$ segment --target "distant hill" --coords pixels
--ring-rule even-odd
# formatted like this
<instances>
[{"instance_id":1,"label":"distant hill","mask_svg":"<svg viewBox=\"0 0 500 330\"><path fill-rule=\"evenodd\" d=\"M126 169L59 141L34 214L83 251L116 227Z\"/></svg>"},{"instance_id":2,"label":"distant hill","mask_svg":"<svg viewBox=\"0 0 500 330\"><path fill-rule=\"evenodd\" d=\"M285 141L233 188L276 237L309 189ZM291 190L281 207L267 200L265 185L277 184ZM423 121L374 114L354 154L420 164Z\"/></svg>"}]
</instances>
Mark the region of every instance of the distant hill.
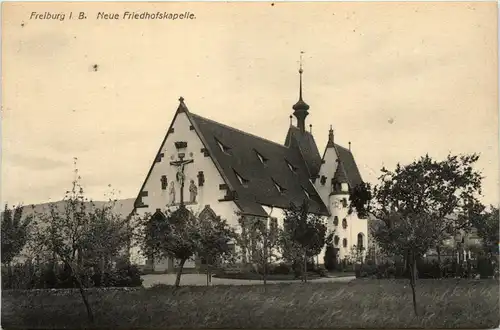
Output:
<instances>
[{"instance_id":1,"label":"distant hill","mask_svg":"<svg viewBox=\"0 0 500 330\"><path fill-rule=\"evenodd\" d=\"M117 215L124 217L128 216L132 212L135 198L130 198L124 199L117 200L113 209L113 212ZM50 203L41 203L43 204L26 205L23 209L23 217L26 217L35 213L41 213L48 212ZM64 206L65 201L52 202L58 209L62 210ZM101 207L108 202L102 201L94 201L92 202L97 208ZM90 205L90 201L88 204Z\"/></svg>"},{"instance_id":2,"label":"distant hill","mask_svg":"<svg viewBox=\"0 0 500 330\"><path fill-rule=\"evenodd\" d=\"M49 212L49 205L54 204L58 210L63 211L64 209L65 201L56 201L58 202L27 205L23 206L23 218L27 217L36 213L41 214ZM113 213L120 216L124 219L132 212L135 198L130 198L126 199L117 200L113 209ZM20 255L15 260L20 262L28 258L30 259L34 257L33 253L30 253L27 245ZM88 202L88 207L92 202L97 209L109 202L101 201L95 201L91 202ZM44 224L39 222L37 226L39 229L43 228ZM3 217L3 210L0 215ZM34 228L32 229L36 231L38 229Z\"/></svg>"}]
</instances>

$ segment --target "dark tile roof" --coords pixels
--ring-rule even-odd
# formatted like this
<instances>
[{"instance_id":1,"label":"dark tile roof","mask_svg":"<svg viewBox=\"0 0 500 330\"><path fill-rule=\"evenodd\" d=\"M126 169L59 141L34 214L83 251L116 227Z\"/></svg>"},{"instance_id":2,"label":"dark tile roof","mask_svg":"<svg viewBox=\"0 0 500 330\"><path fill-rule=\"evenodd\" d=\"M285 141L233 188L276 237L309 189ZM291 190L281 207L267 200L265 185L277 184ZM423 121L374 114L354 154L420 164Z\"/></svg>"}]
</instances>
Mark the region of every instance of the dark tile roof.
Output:
<instances>
[{"instance_id":1,"label":"dark tile roof","mask_svg":"<svg viewBox=\"0 0 500 330\"><path fill-rule=\"evenodd\" d=\"M322 162L322 160L318 149L313 136L308 132L301 133L299 128L294 126L290 126L285 141L285 146L291 146L293 139L296 142L306 164L309 171L311 177L315 177L319 172Z\"/></svg>"},{"instance_id":2,"label":"dark tile roof","mask_svg":"<svg viewBox=\"0 0 500 330\"><path fill-rule=\"evenodd\" d=\"M335 146L340 160L342 164L348 180L351 187L354 187L363 182L362 178L357 165L354 159L352 152L348 149L336 144Z\"/></svg>"},{"instance_id":3,"label":"dark tile roof","mask_svg":"<svg viewBox=\"0 0 500 330\"><path fill-rule=\"evenodd\" d=\"M349 179L348 181L347 175L344 169L343 163L339 158L339 163L336 170L333 179L339 183L348 183L349 185Z\"/></svg>"},{"instance_id":4,"label":"dark tile roof","mask_svg":"<svg viewBox=\"0 0 500 330\"><path fill-rule=\"evenodd\" d=\"M312 212L319 214L328 215L328 211L310 180L310 175L304 160L302 147L299 152L298 144L303 143L313 144L317 151L315 143L308 138L304 141L291 141L288 147L273 142L202 117L192 113L187 113L191 121L229 187L236 192L237 196L235 202L244 213L265 216L266 214L260 204L282 208L287 208L291 203L300 204L307 196L304 189L310 197L310 207ZM311 155L310 151L306 148L306 155ZM285 191L280 192L277 185ZM240 181L239 177L244 180L244 185ZM321 157L318 162L321 164Z\"/></svg>"}]
</instances>

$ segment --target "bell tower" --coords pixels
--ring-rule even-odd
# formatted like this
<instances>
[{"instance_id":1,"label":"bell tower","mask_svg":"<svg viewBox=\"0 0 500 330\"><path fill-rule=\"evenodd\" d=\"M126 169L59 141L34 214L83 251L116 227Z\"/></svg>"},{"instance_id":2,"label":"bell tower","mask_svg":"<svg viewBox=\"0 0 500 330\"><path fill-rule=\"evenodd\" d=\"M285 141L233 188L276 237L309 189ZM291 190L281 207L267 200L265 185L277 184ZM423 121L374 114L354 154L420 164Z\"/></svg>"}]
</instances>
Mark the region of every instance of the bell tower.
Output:
<instances>
[{"instance_id":1,"label":"bell tower","mask_svg":"<svg viewBox=\"0 0 500 330\"><path fill-rule=\"evenodd\" d=\"M302 54L305 52L301 52L300 58L299 79L299 99L296 104L294 104L292 108L294 109L293 115L297 118L297 126L301 133L305 133L305 120L309 113L309 105L303 101L302 82L302 76L303 72L302 63Z\"/></svg>"}]
</instances>

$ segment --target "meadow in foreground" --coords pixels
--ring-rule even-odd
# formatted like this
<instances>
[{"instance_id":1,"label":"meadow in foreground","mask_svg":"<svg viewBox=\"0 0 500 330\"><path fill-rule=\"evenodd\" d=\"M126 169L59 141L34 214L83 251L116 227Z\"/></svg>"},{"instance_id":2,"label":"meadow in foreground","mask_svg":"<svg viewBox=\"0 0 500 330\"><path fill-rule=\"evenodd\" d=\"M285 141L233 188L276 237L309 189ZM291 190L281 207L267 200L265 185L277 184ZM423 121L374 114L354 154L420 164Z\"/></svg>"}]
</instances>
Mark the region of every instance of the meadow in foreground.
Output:
<instances>
[{"instance_id":1,"label":"meadow in foreground","mask_svg":"<svg viewBox=\"0 0 500 330\"><path fill-rule=\"evenodd\" d=\"M415 317L413 312L411 291L406 280L357 280L349 283L304 284L300 283L268 285L265 291L263 286L225 286L203 287L160 287L130 291L110 290L89 290L89 298L94 310L96 327L159 328L361 328L415 327L438 328L489 328L499 326L499 303L498 282L494 280L420 280L417 284L417 293L419 316ZM81 328L89 326L84 306L77 291L58 293L46 291L5 291L2 296L2 327L7 328L17 327L70 328Z\"/></svg>"}]
</instances>

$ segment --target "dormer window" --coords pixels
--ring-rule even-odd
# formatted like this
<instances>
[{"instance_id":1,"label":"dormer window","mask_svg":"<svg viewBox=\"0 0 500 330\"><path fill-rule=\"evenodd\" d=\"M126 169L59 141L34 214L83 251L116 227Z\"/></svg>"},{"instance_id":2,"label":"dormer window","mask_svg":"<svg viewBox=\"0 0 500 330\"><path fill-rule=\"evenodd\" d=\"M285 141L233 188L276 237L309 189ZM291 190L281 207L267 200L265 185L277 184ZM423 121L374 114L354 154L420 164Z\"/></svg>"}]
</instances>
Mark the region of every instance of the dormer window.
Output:
<instances>
[{"instance_id":1,"label":"dormer window","mask_svg":"<svg viewBox=\"0 0 500 330\"><path fill-rule=\"evenodd\" d=\"M310 198L310 194L304 189L303 188L304 193L309 200Z\"/></svg>"},{"instance_id":2,"label":"dormer window","mask_svg":"<svg viewBox=\"0 0 500 330\"><path fill-rule=\"evenodd\" d=\"M230 149L230 148L226 146L217 139L215 139L221 151L222 151L227 154L229 153Z\"/></svg>"},{"instance_id":3,"label":"dormer window","mask_svg":"<svg viewBox=\"0 0 500 330\"><path fill-rule=\"evenodd\" d=\"M272 180L276 188L279 192L280 193L282 194L283 193L287 190L284 188L276 182L277 181Z\"/></svg>"},{"instance_id":4,"label":"dormer window","mask_svg":"<svg viewBox=\"0 0 500 330\"><path fill-rule=\"evenodd\" d=\"M296 167L291 164L291 163L286 160L285 161L287 165L291 172L292 171L294 173L296 173L297 169Z\"/></svg>"},{"instance_id":5,"label":"dormer window","mask_svg":"<svg viewBox=\"0 0 500 330\"><path fill-rule=\"evenodd\" d=\"M246 186L248 184L249 180L244 179L243 177L234 170L233 170L236 177L240 183L241 185Z\"/></svg>"},{"instance_id":6,"label":"dormer window","mask_svg":"<svg viewBox=\"0 0 500 330\"><path fill-rule=\"evenodd\" d=\"M265 163L269 160L263 156L257 151L255 149L255 152L258 158L262 164L267 164Z\"/></svg>"}]
</instances>

